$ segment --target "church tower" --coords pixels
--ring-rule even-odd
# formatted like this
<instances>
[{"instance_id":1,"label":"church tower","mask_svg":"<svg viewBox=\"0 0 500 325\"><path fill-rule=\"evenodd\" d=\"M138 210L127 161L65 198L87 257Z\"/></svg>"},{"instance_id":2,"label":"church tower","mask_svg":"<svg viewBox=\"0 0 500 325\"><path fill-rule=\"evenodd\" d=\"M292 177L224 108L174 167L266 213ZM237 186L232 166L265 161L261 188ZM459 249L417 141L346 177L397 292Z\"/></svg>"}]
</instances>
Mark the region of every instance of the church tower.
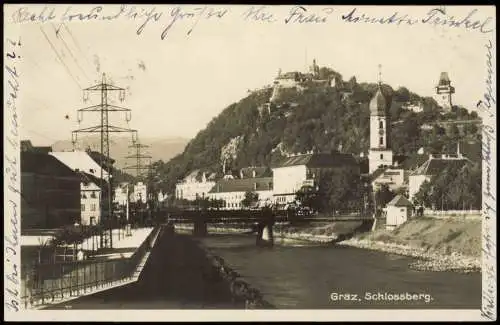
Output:
<instances>
[{"instance_id":1,"label":"church tower","mask_svg":"<svg viewBox=\"0 0 500 325\"><path fill-rule=\"evenodd\" d=\"M390 148L390 120L389 111L390 103L384 94L382 90L381 74L380 70L381 66L379 64L379 75L378 88L376 93L370 102L369 106L370 112L370 138L369 161L369 173L372 173L381 166L391 166L393 162L393 154Z\"/></svg>"},{"instance_id":2,"label":"church tower","mask_svg":"<svg viewBox=\"0 0 500 325\"><path fill-rule=\"evenodd\" d=\"M452 96L455 92L455 88L452 86L447 72L442 72L437 86L436 87L436 93L434 97L438 104L440 106L446 111L450 111L452 106Z\"/></svg>"}]
</instances>

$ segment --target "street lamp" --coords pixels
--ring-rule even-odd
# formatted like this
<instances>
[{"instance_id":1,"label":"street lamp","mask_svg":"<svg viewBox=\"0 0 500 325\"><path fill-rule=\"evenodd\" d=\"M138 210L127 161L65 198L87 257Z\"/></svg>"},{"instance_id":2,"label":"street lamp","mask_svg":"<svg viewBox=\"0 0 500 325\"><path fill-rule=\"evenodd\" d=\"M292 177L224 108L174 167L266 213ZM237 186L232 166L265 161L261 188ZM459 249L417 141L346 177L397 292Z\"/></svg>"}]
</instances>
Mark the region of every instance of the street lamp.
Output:
<instances>
[{"instance_id":1,"label":"street lamp","mask_svg":"<svg viewBox=\"0 0 500 325\"><path fill-rule=\"evenodd\" d=\"M77 257L78 259L78 252L77 254L78 249L78 245L80 241L81 238L82 240L82 230L80 226L82 226L77 222L75 222L74 227L77 233L77 234L74 239L75 240L74 245L74 253ZM79 244L83 244L83 242Z\"/></svg>"},{"instance_id":2,"label":"street lamp","mask_svg":"<svg viewBox=\"0 0 500 325\"><path fill-rule=\"evenodd\" d=\"M131 236L131 229L129 219L129 186L127 183L126 190L126 194L127 198L126 203L126 236Z\"/></svg>"}]
</instances>

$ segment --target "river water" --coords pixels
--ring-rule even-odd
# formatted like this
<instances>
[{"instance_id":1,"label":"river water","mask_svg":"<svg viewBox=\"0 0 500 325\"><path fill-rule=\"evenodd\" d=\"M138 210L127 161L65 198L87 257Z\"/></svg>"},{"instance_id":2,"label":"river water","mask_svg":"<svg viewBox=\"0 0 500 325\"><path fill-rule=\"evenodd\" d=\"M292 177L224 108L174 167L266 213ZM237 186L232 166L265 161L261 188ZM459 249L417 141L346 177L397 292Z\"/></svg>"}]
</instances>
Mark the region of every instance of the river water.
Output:
<instances>
[{"instance_id":1,"label":"river water","mask_svg":"<svg viewBox=\"0 0 500 325\"><path fill-rule=\"evenodd\" d=\"M413 259L406 257L350 247L288 244L275 246L271 248L256 247L254 235L211 235L199 240L212 252L220 256L252 286L260 290L266 300L279 309L299 309L386 308L479 309L481 304L481 273L462 274L449 272L429 272L410 270L408 265Z\"/></svg>"}]
</instances>

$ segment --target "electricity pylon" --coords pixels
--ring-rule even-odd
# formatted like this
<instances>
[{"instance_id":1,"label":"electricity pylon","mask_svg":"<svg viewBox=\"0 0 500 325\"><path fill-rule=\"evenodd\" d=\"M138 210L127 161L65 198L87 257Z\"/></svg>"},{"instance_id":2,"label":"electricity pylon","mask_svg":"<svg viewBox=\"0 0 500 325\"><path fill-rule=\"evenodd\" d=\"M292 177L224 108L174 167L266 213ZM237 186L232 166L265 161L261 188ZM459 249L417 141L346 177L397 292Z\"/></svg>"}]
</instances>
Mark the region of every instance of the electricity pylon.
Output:
<instances>
[{"instance_id":1,"label":"electricity pylon","mask_svg":"<svg viewBox=\"0 0 500 325\"><path fill-rule=\"evenodd\" d=\"M138 178L142 176L142 172L146 170L146 171L150 169L149 168L150 163L144 163L144 159L150 160L152 157L148 155L141 152L143 148L147 148L150 146L142 144L141 144L137 138L136 140L133 144L129 146L129 148L133 148L135 149L135 153L131 155L126 156L125 158L128 159L135 159L136 163L136 165L131 166L127 166L123 169L128 169L135 170L136 177Z\"/></svg>"},{"instance_id":2,"label":"electricity pylon","mask_svg":"<svg viewBox=\"0 0 500 325\"><path fill-rule=\"evenodd\" d=\"M83 113L88 112L96 112L100 113L100 123L99 125L76 130L72 132L72 141L74 146L77 141L78 133L100 133L100 163L101 167L100 180L101 189L100 204L100 211L101 215L100 220L101 225L107 226L108 229L101 232L100 237L100 241L101 247L113 247L112 240L112 226L111 222L113 214L112 195L112 176L111 178L112 169L109 148L109 133L114 132L121 132L132 133L132 141L135 142L134 136L138 132L132 129L113 126L109 122L109 112L126 112L126 121L129 122L131 118L131 110L129 109L109 104L108 101L109 92L118 91L120 101L123 102L125 98L125 89L107 83L105 74L103 72L101 83L95 85L84 89L83 98L84 102L88 101L90 92L100 92L101 96L101 102L99 104L77 110L79 124L83 119ZM105 198L103 194L104 186L107 186L107 197ZM105 165L109 168L105 175L103 170ZM105 218L105 207L107 207L107 214Z\"/></svg>"}]
</instances>

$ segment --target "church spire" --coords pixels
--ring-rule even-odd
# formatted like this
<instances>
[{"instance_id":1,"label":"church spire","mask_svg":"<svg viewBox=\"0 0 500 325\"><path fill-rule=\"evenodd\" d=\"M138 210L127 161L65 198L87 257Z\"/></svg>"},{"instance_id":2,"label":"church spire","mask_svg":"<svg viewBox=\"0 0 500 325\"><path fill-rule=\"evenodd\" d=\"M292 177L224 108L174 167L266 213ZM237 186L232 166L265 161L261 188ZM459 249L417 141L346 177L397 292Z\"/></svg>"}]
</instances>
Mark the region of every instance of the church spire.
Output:
<instances>
[{"instance_id":1,"label":"church spire","mask_svg":"<svg viewBox=\"0 0 500 325\"><path fill-rule=\"evenodd\" d=\"M389 106L388 100L385 96L382 89L381 68L381 64L379 64L378 67L378 88L374 96L371 100L369 106L371 114L371 115L376 116L386 116L388 112L387 113Z\"/></svg>"},{"instance_id":2,"label":"church spire","mask_svg":"<svg viewBox=\"0 0 500 325\"><path fill-rule=\"evenodd\" d=\"M382 84L382 74L381 70L382 66L380 63L378 66L378 84L380 88Z\"/></svg>"}]
</instances>

